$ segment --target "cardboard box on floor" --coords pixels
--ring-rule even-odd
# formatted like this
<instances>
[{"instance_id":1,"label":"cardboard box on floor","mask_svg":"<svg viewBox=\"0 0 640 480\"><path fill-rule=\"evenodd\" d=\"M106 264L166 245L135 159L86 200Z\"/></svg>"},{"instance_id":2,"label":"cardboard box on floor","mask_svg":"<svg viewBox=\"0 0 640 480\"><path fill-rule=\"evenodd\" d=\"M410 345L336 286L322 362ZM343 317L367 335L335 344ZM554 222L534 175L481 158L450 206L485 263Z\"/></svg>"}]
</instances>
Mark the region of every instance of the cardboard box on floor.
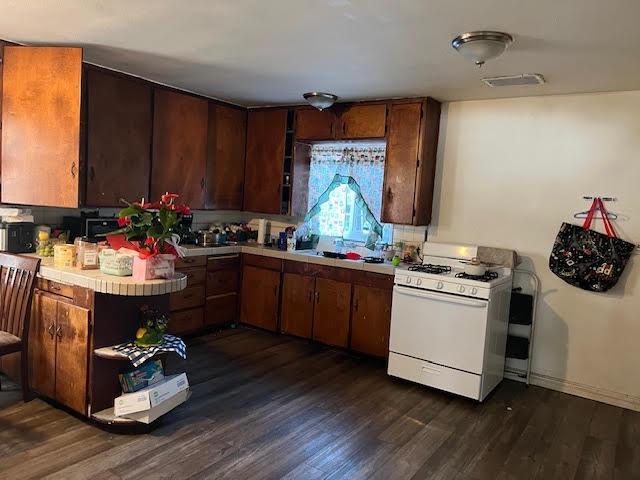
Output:
<instances>
[{"instance_id":1,"label":"cardboard box on floor","mask_svg":"<svg viewBox=\"0 0 640 480\"><path fill-rule=\"evenodd\" d=\"M125 418L128 418L142 423L149 424L170 411L187 400L191 396L191 392L187 389L179 392L156 406L148 410L124 415Z\"/></svg>"},{"instance_id":2,"label":"cardboard box on floor","mask_svg":"<svg viewBox=\"0 0 640 480\"><path fill-rule=\"evenodd\" d=\"M177 396L180 393L188 390L189 386L186 373L166 377L161 381L150 386L133 393L124 394L114 400L114 414L117 416L127 416L139 412L145 412L155 408Z\"/></svg>"}]
</instances>

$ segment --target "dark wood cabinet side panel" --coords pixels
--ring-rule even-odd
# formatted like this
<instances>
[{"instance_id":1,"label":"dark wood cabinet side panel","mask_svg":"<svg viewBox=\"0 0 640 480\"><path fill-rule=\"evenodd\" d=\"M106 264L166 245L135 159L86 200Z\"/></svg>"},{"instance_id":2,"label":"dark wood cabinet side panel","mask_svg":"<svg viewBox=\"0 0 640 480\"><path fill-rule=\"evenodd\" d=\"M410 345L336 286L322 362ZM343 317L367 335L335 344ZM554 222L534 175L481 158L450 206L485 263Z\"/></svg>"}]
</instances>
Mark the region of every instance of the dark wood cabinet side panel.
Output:
<instances>
[{"instance_id":1,"label":"dark wood cabinet side panel","mask_svg":"<svg viewBox=\"0 0 640 480\"><path fill-rule=\"evenodd\" d=\"M425 102L425 109L422 121L421 132L421 140L419 156L420 160L420 165L418 169L418 177L416 183L416 191L415 204L416 212L414 220L414 225L427 225L431 222L432 214L437 151L439 136L439 130L441 111L441 103L431 98L427 98Z\"/></svg>"},{"instance_id":2,"label":"dark wood cabinet side panel","mask_svg":"<svg viewBox=\"0 0 640 480\"><path fill-rule=\"evenodd\" d=\"M382 221L387 223L408 224L413 224L413 216L416 175L418 164L418 151L420 135L420 122L422 111L422 103L397 104L391 104L388 121L389 127L385 167L385 175L383 191L383 202Z\"/></svg>"},{"instance_id":3,"label":"dark wood cabinet side panel","mask_svg":"<svg viewBox=\"0 0 640 480\"><path fill-rule=\"evenodd\" d=\"M247 118L247 112L241 109L224 106L209 102L209 114L207 160L207 208L216 209L241 210L243 201L245 169L245 157Z\"/></svg>"},{"instance_id":4,"label":"dark wood cabinet side panel","mask_svg":"<svg viewBox=\"0 0 640 480\"><path fill-rule=\"evenodd\" d=\"M87 74L87 175L86 204L90 206L122 206L121 198L133 201L149 197L149 186L151 162L152 106L152 89L149 84L127 77L89 68Z\"/></svg>"},{"instance_id":5,"label":"dark wood cabinet side panel","mask_svg":"<svg viewBox=\"0 0 640 480\"><path fill-rule=\"evenodd\" d=\"M314 308L315 288L315 279L312 277L291 273L285 273L283 276L281 319L281 332L304 338L311 338L312 334L313 312Z\"/></svg>"},{"instance_id":6,"label":"dark wood cabinet side panel","mask_svg":"<svg viewBox=\"0 0 640 480\"><path fill-rule=\"evenodd\" d=\"M12 47L4 47L2 105L2 203L78 208L80 199L80 134L82 49L62 47Z\"/></svg>"},{"instance_id":7,"label":"dark wood cabinet side panel","mask_svg":"<svg viewBox=\"0 0 640 480\"><path fill-rule=\"evenodd\" d=\"M154 93L154 113L151 182L151 198L157 199L166 192L178 193L180 197L179 202L188 204L194 209L201 209L205 207L207 143L208 102L203 99L157 87Z\"/></svg>"},{"instance_id":8,"label":"dark wood cabinet side panel","mask_svg":"<svg viewBox=\"0 0 640 480\"><path fill-rule=\"evenodd\" d=\"M283 179L284 157L287 115L287 109L249 111L247 121L247 133L244 196L243 210L253 212L279 214L281 205L281 187Z\"/></svg>"}]
</instances>

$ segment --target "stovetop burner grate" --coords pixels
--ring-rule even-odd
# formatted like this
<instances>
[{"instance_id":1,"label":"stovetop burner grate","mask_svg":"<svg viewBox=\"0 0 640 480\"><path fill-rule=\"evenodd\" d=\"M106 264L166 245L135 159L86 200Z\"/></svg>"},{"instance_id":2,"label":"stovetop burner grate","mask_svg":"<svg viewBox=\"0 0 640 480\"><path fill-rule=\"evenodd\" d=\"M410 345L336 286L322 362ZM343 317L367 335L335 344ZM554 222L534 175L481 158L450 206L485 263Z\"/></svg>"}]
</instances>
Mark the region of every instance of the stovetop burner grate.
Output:
<instances>
[{"instance_id":1,"label":"stovetop burner grate","mask_svg":"<svg viewBox=\"0 0 640 480\"><path fill-rule=\"evenodd\" d=\"M409 267L409 271L413 271L417 272L433 274L443 274L450 273L452 269L450 266L429 264L422 265L416 265Z\"/></svg>"},{"instance_id":2,"label":"stovetop burner grate","mask_svg":"<svg viewBox=\"0 0 640 480\"><path fill-rule=\"evenodd\" d=\"M483 275L473 275L467 274L463 272L458 273L454 276L457 278L460 278L478 281L485 282L489 282L489 281L497 279L499 275L495 272L488 271Z\"/></svg>"}]
</instances>

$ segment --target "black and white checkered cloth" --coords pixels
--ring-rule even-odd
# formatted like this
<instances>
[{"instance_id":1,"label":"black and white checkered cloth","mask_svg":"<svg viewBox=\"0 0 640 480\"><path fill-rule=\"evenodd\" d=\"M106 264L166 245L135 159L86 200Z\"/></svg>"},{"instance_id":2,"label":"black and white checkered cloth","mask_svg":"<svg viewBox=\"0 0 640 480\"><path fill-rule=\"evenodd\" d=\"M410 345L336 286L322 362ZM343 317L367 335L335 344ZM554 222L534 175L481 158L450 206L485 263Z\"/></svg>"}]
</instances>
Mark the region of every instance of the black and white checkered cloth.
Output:
<instances>
[{"instance_id":1,"label":"black and white checkered cloth","mask_svg":"<svg viewBox=\"0 0 640 480\"><path fill-rule=\"evenodd\" d=\"M164 334L163 341L160 345L147 347L141 347L136 345L132 342L114 346L113 349L118 352L127 356L132 363L134 367L138 367L151 358L159 353L174 352L186 360L186 346L184 342L181 338L172 335Z\"/></svg>"}]
</instances>

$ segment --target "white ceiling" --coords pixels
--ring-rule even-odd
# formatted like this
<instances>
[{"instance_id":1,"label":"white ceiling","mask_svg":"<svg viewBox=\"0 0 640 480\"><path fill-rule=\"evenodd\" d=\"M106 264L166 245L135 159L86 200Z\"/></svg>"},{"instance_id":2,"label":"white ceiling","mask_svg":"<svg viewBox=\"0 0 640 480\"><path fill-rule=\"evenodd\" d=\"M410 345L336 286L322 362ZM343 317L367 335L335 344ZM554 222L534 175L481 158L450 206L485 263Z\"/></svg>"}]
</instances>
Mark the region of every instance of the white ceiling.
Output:
<instances>
[{"instance_id":1,"label":"white ceiling","mask_svg":"<svg viewBox=\"0 0 640 480\"><path fill-rule=\"evenodd\" d=\"M300 102L303 91L320 90L335 93L345 100L431 95L440 100L454 100L567 93L640 89L640 0L209 0L0 0L0 38L31 44L77 45L84 47L85 60L195 92L249 106ZM461 32L489 28L514 34L515 44L502 56L479 70L451 48L450 41ZM482 76L524 73L541 73L549 80L545 86L490 88L479 82Z\"/></svg>"}]
</instances>

